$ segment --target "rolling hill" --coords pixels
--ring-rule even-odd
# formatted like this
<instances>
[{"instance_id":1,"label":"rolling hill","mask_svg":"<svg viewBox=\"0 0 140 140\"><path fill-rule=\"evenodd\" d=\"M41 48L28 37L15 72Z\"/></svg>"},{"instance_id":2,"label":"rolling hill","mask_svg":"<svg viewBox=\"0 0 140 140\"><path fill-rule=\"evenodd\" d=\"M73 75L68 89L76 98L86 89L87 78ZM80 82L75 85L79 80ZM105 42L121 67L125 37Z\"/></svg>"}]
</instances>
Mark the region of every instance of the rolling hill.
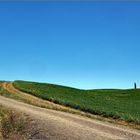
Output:
<instances>
[{"instance_id":1,"label":"rolling hill","mask_svg":"<svg viewBox=\"0 0 140 140\"><path fill-rule=\"evenodd\" d=\"M140 123L140 107L139 109L140 103L140 89L135 89L137 90L131 89L126 90L114 89L108 89L88 90L82 90L74 88L72 88L64 86L57 85L44 83L31 82L23 81L17 81L13 82L14 87L19 90L30 94L42 99L51 101L52 102L66 106L67 106L86 112L103 116L107 117L111 117L115 119L119 119L126 120L126 121Z\"/></svg>"}]
</instances>

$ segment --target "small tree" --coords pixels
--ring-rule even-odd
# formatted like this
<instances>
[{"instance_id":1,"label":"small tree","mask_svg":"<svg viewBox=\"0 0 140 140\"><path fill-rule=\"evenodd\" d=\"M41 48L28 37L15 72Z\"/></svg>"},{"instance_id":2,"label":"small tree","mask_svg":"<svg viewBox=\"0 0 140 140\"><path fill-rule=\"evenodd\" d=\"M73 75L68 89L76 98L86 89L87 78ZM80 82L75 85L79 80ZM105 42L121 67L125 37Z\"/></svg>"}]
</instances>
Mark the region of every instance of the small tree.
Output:
<instances>
[{"instance_id":1,"label":"small tree","mask_svg":"<svg viewBox=\"0 0 140 140\"><path fill-rule=\"evenodd\" d=\"M137 86L135 82L134 85L134 89L137 89Z\"/></svg>"}]
</instances>

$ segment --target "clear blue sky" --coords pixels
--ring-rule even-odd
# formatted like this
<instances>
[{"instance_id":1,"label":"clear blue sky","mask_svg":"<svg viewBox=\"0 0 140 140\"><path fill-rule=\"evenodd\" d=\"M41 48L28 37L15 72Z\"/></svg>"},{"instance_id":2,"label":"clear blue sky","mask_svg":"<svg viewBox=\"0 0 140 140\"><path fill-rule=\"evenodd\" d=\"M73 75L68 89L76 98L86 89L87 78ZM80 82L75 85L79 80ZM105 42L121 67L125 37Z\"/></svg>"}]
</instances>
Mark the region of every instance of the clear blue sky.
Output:
<instances>
[{"instance_id":1,"label":"clear blue sky","mask_svg":"<svg viewBox=\"0 0 140 140\"><path fill-rule=\"evenodd\" d=\"M135 81L140 87L140 2L111 2L106 2L102 3L92 2L87 3L81 2L57 2L59 3L51 2L26 2L22 3L10 2L12 3L4 2L0 4L0 79L5 80L12 80L19 79L35 81L55 83L80 88L132 88Z\"/></svg>"}]
</instances>

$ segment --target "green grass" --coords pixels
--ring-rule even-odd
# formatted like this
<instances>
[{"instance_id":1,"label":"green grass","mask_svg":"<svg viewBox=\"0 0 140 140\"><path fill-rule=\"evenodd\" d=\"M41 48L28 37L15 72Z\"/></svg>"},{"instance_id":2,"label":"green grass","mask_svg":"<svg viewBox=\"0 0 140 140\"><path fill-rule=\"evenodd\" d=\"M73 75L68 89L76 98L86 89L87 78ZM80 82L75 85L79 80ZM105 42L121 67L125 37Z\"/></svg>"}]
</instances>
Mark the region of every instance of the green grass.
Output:
<instances>
[{"instance_id":1,"label":"green grass","mask_svg":"<svg viewBox=\"0 0 140 140\"><path fill-rule=\"evenodd\" d=\"M50 84L40 83L21 81L15 81L14 84L15 87L20 90L28 93L38 97L44 99L60 104L65 106L69 106L73 108L77 109L94 114L102 115L103 116L107 117L111 117L128 121L131 121L140 124L140 89L135 90L131 89L127 90L115 90L111 89L105 90L83 90L56 85Z\"/></svg>"}]
</instances>

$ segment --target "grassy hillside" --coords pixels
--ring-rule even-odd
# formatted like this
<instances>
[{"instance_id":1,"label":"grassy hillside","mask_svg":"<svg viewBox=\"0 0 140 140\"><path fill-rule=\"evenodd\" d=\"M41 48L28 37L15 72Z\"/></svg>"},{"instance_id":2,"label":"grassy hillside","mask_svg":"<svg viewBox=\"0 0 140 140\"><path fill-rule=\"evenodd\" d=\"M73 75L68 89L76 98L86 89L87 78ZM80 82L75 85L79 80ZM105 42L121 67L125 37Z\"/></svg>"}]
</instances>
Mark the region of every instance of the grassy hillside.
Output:
<instances>
[{"instance_id":1,"label":"grassy hillside","mask_svg":"<svg viewBox=\"0 0 140 140\"><path fill-rule=\"evenodd\" d=\"M131 90L82 90L57 85L41 83L30 82L22 81L15 81L14 84L15 88L33 95L38 97L44 99L60 104L67 106L87 112L89 112L95 114L117 118L118 118L129 121L136 121L134 122L140 123L140 91L139 89L135 90L131 89Z\"/></svg>"}]
</instances>

